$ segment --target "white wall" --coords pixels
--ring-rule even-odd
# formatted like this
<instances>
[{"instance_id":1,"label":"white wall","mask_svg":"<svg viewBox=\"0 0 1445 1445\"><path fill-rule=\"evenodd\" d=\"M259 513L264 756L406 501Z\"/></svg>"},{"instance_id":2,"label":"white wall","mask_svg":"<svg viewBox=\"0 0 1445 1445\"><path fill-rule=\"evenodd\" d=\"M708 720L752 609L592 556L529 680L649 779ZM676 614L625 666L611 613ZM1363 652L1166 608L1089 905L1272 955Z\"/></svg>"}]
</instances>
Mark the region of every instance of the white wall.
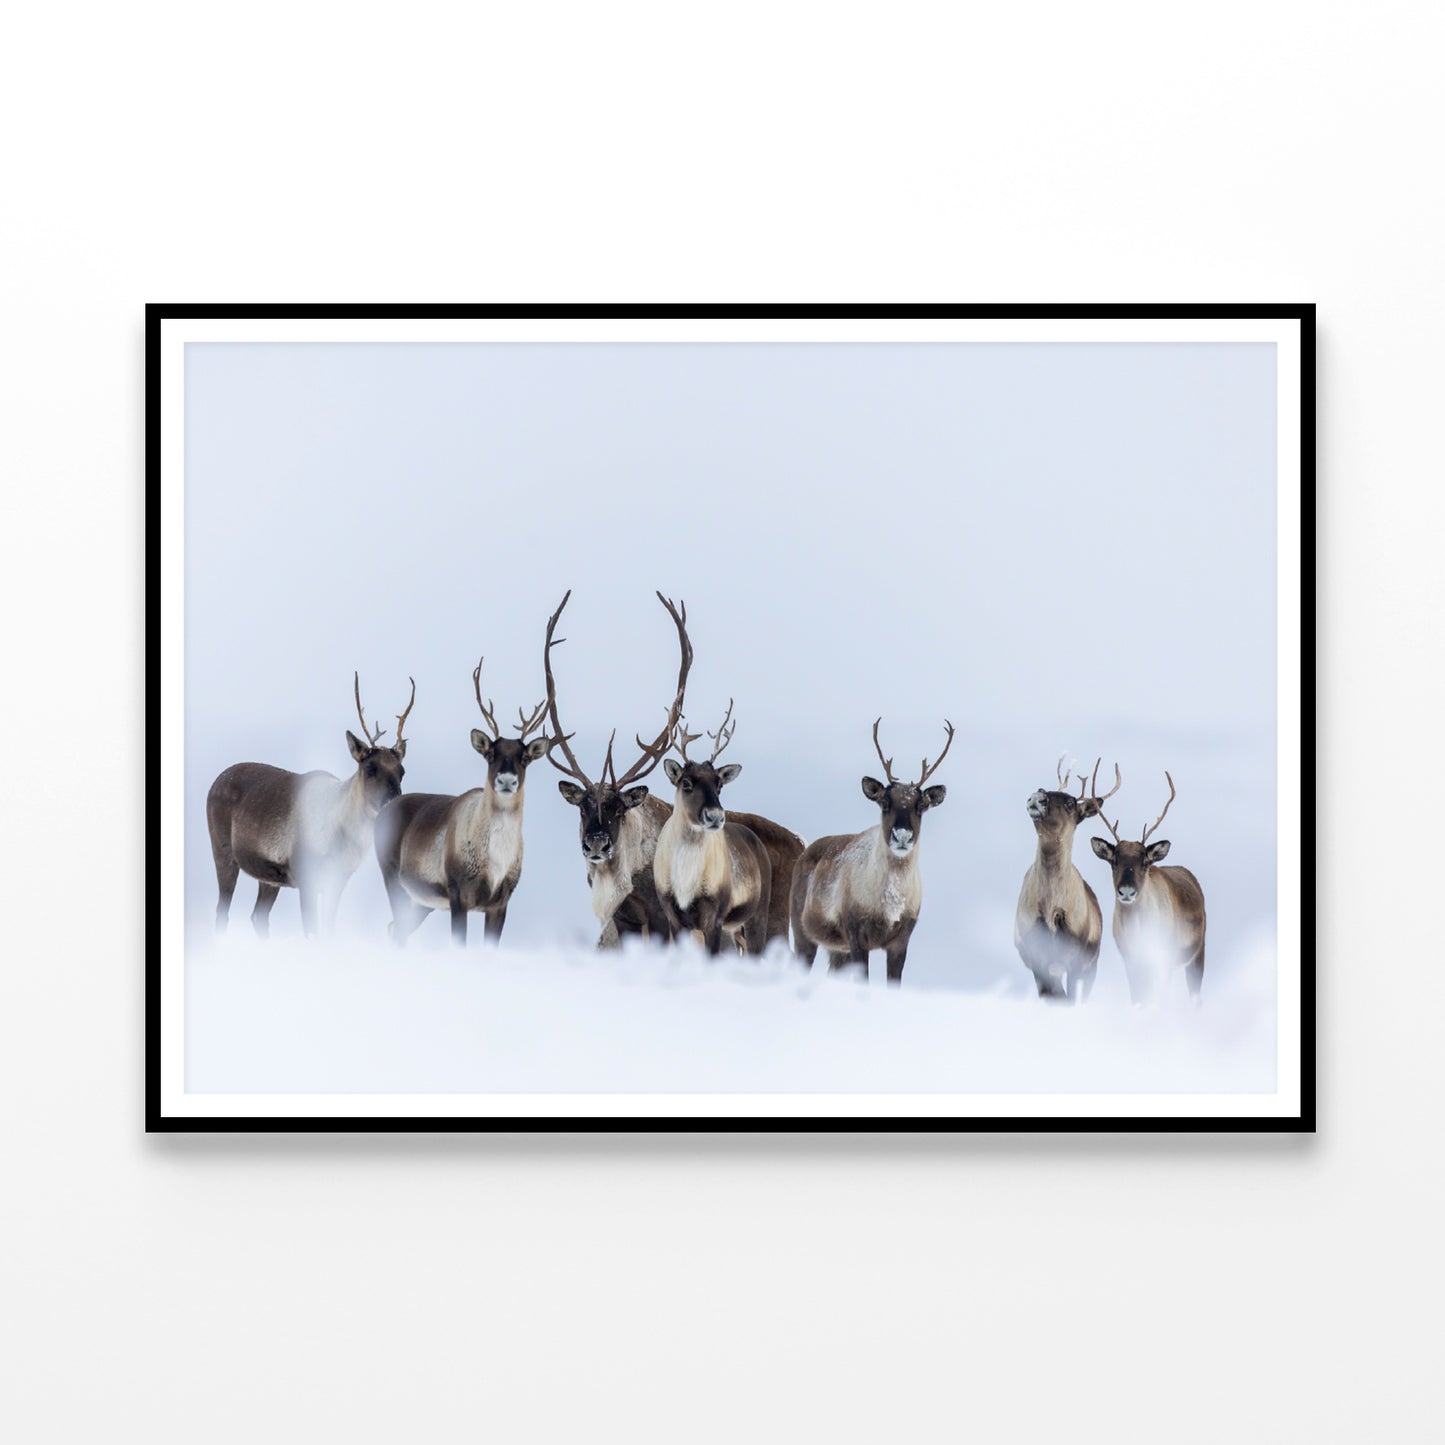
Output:
<instances>
[{"instance_id":1,"label":"white wall","mask_svg":"<svg viewBox=\"0 0 1445 1445\"><path fill-rule=\"evenodd\" d=\"M688 23L671 6L473 17L471 7L32 10L8 24L0 208L0 419L10 796L3 860L9 930L0 980L2 1191L0 1424L27 1441L144 1433L151 1440L538 1438L738 1439L742 1434L1111 1440L1426 1438L1434 1405L1433 1298L1440 1285L1437 1025L1429 1003L1440 953L1426 879L1438 655L1440 192L1437 175L1439 13L1423 6L991 7L735 8ZM142 327L144 300L386 299L1315 299L1321 306L1320 1136L1311 1140L146 1140L141 1133L143 852Z\"/></svg>"}]
</instances>

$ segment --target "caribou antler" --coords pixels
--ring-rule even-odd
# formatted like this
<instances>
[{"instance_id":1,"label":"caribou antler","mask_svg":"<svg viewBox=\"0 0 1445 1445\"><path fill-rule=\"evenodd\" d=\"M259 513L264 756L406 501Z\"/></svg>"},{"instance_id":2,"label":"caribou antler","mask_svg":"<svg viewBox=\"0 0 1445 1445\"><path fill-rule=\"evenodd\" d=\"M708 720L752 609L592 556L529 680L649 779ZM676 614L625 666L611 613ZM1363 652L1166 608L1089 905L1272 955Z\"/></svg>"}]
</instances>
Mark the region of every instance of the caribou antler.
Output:
<instances>
[{"instance_id":1,"label":"caribou antler","mask_svg":"<svg viewBox=\"0 0 1445 1445\"><path fill-rule=\"evenodd\" d=\"M1141 840L1141 844L1147 843L1149 836L1159 827L1175 797L1175 789L1168 771L1166 770L1165 775L1170 787L1170 796L1161 813L1154 823L1144 830Z\"/></svg>"},{"instance_id":2,"label":"caribou antler","mask_svg":"<svg viewBox=\"0 0 1445 1445\"><path fill-rule=\"evenodd\" d=\"M493 710L494 705L493 700L483 701L480 689L480 675L484 660L484 655L472 673L477 702L485 722L492 732L494 739L499 739L501 735L501 730L496 721Z\"/></svg>"},{"instance_id":3,"label":"caribou antler","mask_svg":"<svg viewBox=\"0 0 1445 1445\"><path fill-rule=\"evenodd\" d=\"M687 733L684 720L680 715L673 733L672 745L676 747L685 763L689 761L687 754L687 747L701 737L704 733Z\"/></svg>"},{"instance_id":4,"label":"caribou antler","mask_svg":"<svg viewBox=\"0 0 1445 1445\"><path fill-rule=\"evenodd\" d=\"M365 719L359 692L359 672L354 672L354 692L358 716L364 737L370 747L375 747L380 737L384 735L385 729L378 727L374 731L370 728Z\"/></svg>"},{"instance_id":5,"label":"caribou antler","mask_svg":"<svg viewBox=\"0 0 1445 1445\"><path fill-rule=\"evenodd\" d=\"M714 763L730 742L736 727L735 721L729 729L728 723L732 713L734 699L730 698L727 710L718 730L707 734L713 741L714 745L709 762Z\"/></svg>"},{"instance_id":6,"label":"caribou antler","mask_svg":"<svg viewBox=\"0 0 1445 1445\"><path fill-rule=\"evenodd\" d=\"M1115 794L1121 785L1121 777L1117 761L1115 765L1116 780L1114 787L1107 793L1099 796L1096 791L1098 770L1102 759L1098 758L1094 767L1092 777L1087 779L1081 773L1079 777L1081 788L1078 799L1081 803L1086 798L1094 798L1100 805Z\"/></svg>"},{"instance_id":7,"label":"caribou antler","mask_svg":"<svg viewBox=\"0 0 1445 1445\"><path fill-rule=\"evenodd\" d=\"M519 740L526 740L529 734L535 730L542 721L547 710L547 701L545 697L536 707L530 715L524 714L519 705Z\"/></svg>"},{"instance_id":8,"label":"caribou antler","mask_svg":"<svg viewBox=\"0 0 1445 1445\"><path fill-rule=\"evenodd\" d=\"M582 769L569 745L570 739L576 735L563 733L556 706L556 689L550 657L551 649L566 640L554 637L555 628L570 597L570 588L549 620L546 630L544 649L544 670L547 689L547 707L553 730L547 757L558 770L574 778L586 788L593 784ZM552 748L560 748L566 761L565 767L552 756Z\"/></svg>"},{"instance_id":9,"label":"caribou antler","mask_svg":"<svg viewBox=\"0 0 1445 1445\"><path fill-rule=\"evenodd\" d=\"M945 726L948 734L944 750L939 755L935 762L930 766L926 757L922 761L922 770L917 786L921 788L924 782L937 771L948 751L951 746L955 731L951 723L945 718Z\"/></svg>"},{"instance_id":10,"label":"caribou antler","mask_svg":"<svg viewBox=\"0 0 1445 1445\"><path fill-rule=\"evenodd\" d=\"M599 780L619 790L646 776L656 767L670 746L679 720L693 654L686 630L686 606L676 605L658 591L657 595L673 620L678 632L681 658L675 697L667 712L664 728L650 744L635 737L642 754L619 778L616 774L613 753L616 730L611 735ZM570 597L570 588L548 623L544 651L544 668L547 686L546 707L554 734L547 756L558 770L574 778L585 787L594 787L568 744L575 733L564 733L557 710L555 681L550 658L551 648L566 640L554 637L555 628ZM566 765L553 758L550 747L560 747Z\"/></svg>"},{"instance_id":11,"label":"caribou antler","mask_svg":"<svg viewBox=\"0 0 1445 1445\"><path fill-rule=\"evenodd\" d=\"M878 730L881 720L881 714L873 726L873 739L876 750L884 768L886 781L891 784L897 781L891 770L892 758L885 758L879 741Z\"/></svg>"},{"instance_id":12,"label":"caribou antler","mask_svg":"<svg viewBox=\"0 0 1445 1445\"><path fill-rule=\"evenodd\" d=\"M693 659L693 652L686 628L686 602L676 605L658 590L656 595L671 617L677 630L680 650L680 666L674 699L667 709L666 723L650 744L637 735L635 741L642 755L619 779L614 778L614 786L620 789L640 780L653 771L671 746L680 721L686 685ZM612 746L609 742L609 761Z\"/></svg>"},{"instance_id":13,"label":"caribou antler","mask_svg":"<svg viewBox=\"0 0 1445 1445\"><path fill-rule=\"evenodd\" d=\"M1063 764L1068 756L1067 751L1065 754L1061 754L1056 765L1056 776L1060 791L1066 791L1068 786L1068 774L1064 769Z\"/></svg>"},{"instance_id":14,"label":"caribou antler","mask_svg":"<svg viewBox=\"0 0 1445 1445\"><path fill-rule=\"evenodd\" d=\"M393 747L399 745L403 740L403 730L405 722L414 704L415 696L415 686L414 679L408 677L411 684L411 694L407 705L403 713L397 716L398 725L396 730ZM358 681L358 706L359 704L359 679Z\"/></svg>"}]
</instances>

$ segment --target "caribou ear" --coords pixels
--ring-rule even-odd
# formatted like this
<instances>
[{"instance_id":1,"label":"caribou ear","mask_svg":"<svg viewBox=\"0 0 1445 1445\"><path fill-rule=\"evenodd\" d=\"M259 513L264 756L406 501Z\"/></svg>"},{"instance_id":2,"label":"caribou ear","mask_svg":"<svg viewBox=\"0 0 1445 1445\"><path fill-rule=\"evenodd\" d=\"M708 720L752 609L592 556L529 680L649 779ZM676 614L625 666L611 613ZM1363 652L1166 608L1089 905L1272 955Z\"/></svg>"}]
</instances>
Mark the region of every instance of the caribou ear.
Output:
<instances>
[{"instance_id":1,"label":"caribou ear","mask_svg":"<svg viewBox=\"0 0 1445 1445\"><path fill-rule=\"evenodd\" d=\"M729 764L717 770L718 786L720 787L734 781L741 771L741 764Z\"/></svg>"},{"instance_id":2,"label":"caribou ear","mask_svg":"<svg viewBox=\"0 0 1445 1445\"><path fill-rule=\"evenodd\" d=\"M478 729L472 729L470 735L471 744L477 752L490 761L494 741L484 732Z\"/></svg>"},{"instance_id":3,"label":"caribou ear","mask_svg":"<svg viewBox=\"0 0 1445 1445\"><path fill-rule=\"evenodd\" d=\"M946 787L942 785L934 785L923 790L922 796L924 808L935 807L941 805L946 797Z\"/></svg>"},{"instance_id":4,"label":"caribou ear","mask_svg":"<svg viewBox=\"0 0 1445 1445\"><path fill-rule=\"evenodd\" d=\"M664 760L663 766L669 780L675 785L679 783L683 770L682 765L674 759L669 758Z\"/></svg>"},{"instance_id":5,"label":"caribou ear","mask_svg":"<svg viewBox=\"0 0 1445 1445\"><path fill-rule=\"evenodd\" d=\"M349 730L346 733L347 744L351 755L355 761L360 762L371 749Z\"/></svg>"},{"instance_id":6,"label":"caribou ear","mask_svg":"<svg viewBox=\"0 0 1445 1445\"><path fill-rule=\"evenodd\" d=\"M649 788L645 785L639 785L623 791L620 796L625 809L629 810L642 804L649 795Z\"/></svg>"},{"instance_id":7,"label":"caribou ear","mask_svg":"<svg viewBox=\"0 0 1445 1445\"><path fill-rule=\"evenodd\" d=\"M862 790L866 798L876 803L880 801L886 790L885 784L869 776L863 776L862 781Z\"/></svg>"},{"instance_id":8,"label":"caribou ear","mask_svg":"<svg viewBox=\"0 0 1445 1445\"><path fill-rule=\"evenodd\" d=\"M407 740L404 738L397 741L393 748L394 752L399 759L404 759L406 751L406 746Z\"/></svg>"},{"instance_id":9,"label":"caribou ear","mask_svg":"<svg viewBox=\"0 0 1445 1445\"><path fill-rule=\"evenodd\" d=\"M1116 851L1115 846L1106 840L1098 837L1094 837L1090 840L1092 849L1097 856L1108 864L1112 865L1115 859Z\"/></svg>"},{"instance_id":10,"label":"caribou ear","mask_svg":"<svg viewBox=\"0 0 1445 1445\"><path fill-rule=\"evenodd\" d=\"M525 755L528 762L536 761L546 754L550 746L550 741L545 735L539 735L526 745Z\"/></svg>"},{"instance_id":11,"label":"caribou ear","mask_svg":"<svg viewBox=\"0 0 1445 1445\"><path fill-rule=\"evenodd\" d=\"M1100 814L1101 806L1099 798L1089 797L1080 801L1078 807L1078 822Z\"/></svg>"},{"instance_id":12,"label":"caribou ear","mask_svg":"<svg viewBox=\"0 0 1445 1445\"><path fill-rule=\"evenodd\" d=\"M1157 863L1167 856L1170 849L1170 840L1161 840L1149 846L1146 856L1148 861L1151 865Z\"/></svg>"},{"instance_id":13,"label":"caribou ear","mask_svg":"<svg viewBox=\"0 0 1445 1445\"><path fill-rule=\"evenodd\" d=\"M580 806L586 798L586 790L575 783L560 779L557 786L561 795L570 805Z\"/></svg>"}]
</instances>

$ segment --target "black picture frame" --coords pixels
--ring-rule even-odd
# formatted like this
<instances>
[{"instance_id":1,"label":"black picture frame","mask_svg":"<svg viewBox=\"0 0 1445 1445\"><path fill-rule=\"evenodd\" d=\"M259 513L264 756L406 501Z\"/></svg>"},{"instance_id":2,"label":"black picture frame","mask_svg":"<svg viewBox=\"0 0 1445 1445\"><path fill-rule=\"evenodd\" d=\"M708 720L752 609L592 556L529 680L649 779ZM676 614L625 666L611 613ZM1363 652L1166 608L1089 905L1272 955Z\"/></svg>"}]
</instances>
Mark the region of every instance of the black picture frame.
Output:
<instances>
[{"instance_id":1,"label":"black picture frame","mask_svg":"<svg viewBox=\"0 0 1445 1445\"><path fill-rule=\"evenodd\" d=\"M1316 811L1315 807L1316 653L1316 317L1314 304L808 304L802 305L624 304L154 304L146 306L147 705L149 713L147 771L153 781L164 749L182 746L183 740L168 736L160 705L159 625L164 608L181 606L183 599L163 595L161 573L161 328L167 320L327 321L332 320L715 320L1252 320L1297 322L1300 342L1301 592L1301 742L1298 790L1301 811L1300 1112L1293 1117L879 1117L591 1118L329 1117L179 1117L163 1113L161 1086L161 878L158 868L149 869L146 900L145 1127L147 1133L329 1132L640 1133L1138 1133L1313 1133L1316 1129ZM157 853L162 825L159 789L147 787L147 849Z\"/></svg>"}]
</instances>

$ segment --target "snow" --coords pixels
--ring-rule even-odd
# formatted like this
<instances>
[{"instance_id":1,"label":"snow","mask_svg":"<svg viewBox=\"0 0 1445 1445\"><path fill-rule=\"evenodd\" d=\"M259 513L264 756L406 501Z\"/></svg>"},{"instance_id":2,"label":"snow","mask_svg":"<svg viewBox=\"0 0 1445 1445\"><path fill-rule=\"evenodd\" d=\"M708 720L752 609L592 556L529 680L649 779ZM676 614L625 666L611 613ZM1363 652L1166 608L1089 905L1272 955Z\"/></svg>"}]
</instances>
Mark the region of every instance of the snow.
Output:
<instances>
[{"instance_id":1,"label":"snow","mask_svg":"<svg viewBox=\"0 0 1445 1445\"><path fill-rule=\"evenodd\" d=\"M1270 980L1268 989L1223 988L1198 1009L1185 1003L1182 979L1160 1005L1135 1009L1122 988L1099 987L1083 1008L1050 1005L1006 984L987 994L884 984L880 956L867 983L853 971L831 976L821 961L811 974L785 951L711 961L691 944L671 951L639 943L618 955L580 947L494 948L479 940L456 950L440 930L403 950L373 943L293 940L265 944L235 934L190 948L186 974L186 1090L253 1093L691 1092L1271 1092L1274 1087L1273 969L1265 946L1232 976Z\"/></svg>"}]
</instances>

